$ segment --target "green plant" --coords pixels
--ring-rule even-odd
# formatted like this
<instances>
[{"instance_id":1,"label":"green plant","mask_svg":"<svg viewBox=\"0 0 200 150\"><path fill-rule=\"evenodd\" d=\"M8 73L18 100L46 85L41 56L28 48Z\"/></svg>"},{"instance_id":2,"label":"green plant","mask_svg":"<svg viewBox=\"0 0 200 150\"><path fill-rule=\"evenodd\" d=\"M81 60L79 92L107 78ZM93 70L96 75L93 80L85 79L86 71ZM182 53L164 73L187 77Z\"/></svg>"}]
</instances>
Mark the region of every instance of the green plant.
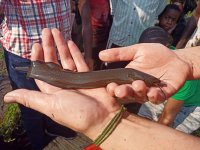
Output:
<instances>
[{"instance_id":1,"label":"green plant","mask_svg":"<svg viewBox=\"0 0 200 150\"><path fill-rule=\"evenodd\" d=\"M200 127L199 129L193 132L192 135L200 137Z\"/></svg>"},{"instance_id":2,"label":"green plant","mask_svg":"<svg viewBox=\"0 0 200 150\"><path fill-rule=\"evenodd\" d=\"M7 107L7 109L5 113L4 112L4 117L1 123L0 124L0 135L2 135L5 142L10 142L16 139L13 137L12 136L14 130L18 127L20 120L20 111L18 105L19 104L9 104Z\"/></svg>"},{"instance_id":3,"label":"green plant","mask_svg":"<svg viewBox=\"0 0 200 150\"><path fill-rule=\"evenodd\" d=\"M0 51L0 59L3 59L4 57L3 51Z\"/></svg>"}]
</instances>

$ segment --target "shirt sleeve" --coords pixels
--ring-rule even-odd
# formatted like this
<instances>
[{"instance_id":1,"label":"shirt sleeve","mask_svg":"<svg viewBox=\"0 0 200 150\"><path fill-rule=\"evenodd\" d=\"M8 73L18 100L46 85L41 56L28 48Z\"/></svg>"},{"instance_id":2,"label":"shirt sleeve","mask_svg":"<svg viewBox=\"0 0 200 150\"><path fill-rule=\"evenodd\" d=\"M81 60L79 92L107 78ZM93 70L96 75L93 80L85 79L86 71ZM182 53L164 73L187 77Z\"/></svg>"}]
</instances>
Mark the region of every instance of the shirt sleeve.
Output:
<instances>
[{"instance_id":1,"label":"shirt sleeve","mask_svg":"<svg viewBox=\"0 0 200 150\"><path fill-rule=\"evenodd\" d=\"M110 0L110 14L113 15L114 15L115 11L117 6L118 0Z\"/></svg>"},{"instance_id":2,"label":"shirt sleeve","mask_svg":"<svg viewBox=\"0 0 200 150\"><path fill-rule=\"evenodd\" d=\"M195 80L190 80L192 81L186 81L185 83L179 91L172 96L172 98L176 100L180 100L184 101L188 99L194 95L194 92L197 90L194 90L198 84L199 83Z\"/></svg>"},{"instance_id":3,"label":"shirt sleeve","mask_svg":"<svg viewBox=\"0 0 200 150\"><path fill-rule=\"evenodd\" d=\"M168 2L167 0L159 0L159 6L156 12L156 16L158 17L164 9L166 6Z\"/></svg>"}]
</instances>

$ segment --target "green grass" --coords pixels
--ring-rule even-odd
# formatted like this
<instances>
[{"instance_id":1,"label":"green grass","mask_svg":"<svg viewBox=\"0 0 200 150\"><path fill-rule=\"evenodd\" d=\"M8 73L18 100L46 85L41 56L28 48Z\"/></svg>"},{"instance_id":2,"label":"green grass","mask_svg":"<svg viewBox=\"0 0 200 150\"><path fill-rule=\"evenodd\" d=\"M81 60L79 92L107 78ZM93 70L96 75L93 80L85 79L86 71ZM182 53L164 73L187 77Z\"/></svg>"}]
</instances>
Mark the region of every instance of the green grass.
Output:
<instances>
[{"instance_id":1,"label":"green grass","mask_svg":"<svg viewBox=\"0 0 200 150\"><path fill-rule=\"evenodd\" d=\"M0 60L3 60L4 56L2 51L0 49Z\"/></svg>"},{"instance_id":2,"label":"green grass","mask_svg":"<svg viewBox=\"0 0 200 150\"><path fill-rule=\"evenodd\" d=\"M5 104L5 111L3 113L3 118L0 118L0 135L4 136L3 137L5 142L9 142L15 140L15 139L12 135L14 130L15 130L18 125L20 120L20 116L21 116L19 108L17 104ZM3 51L0 46L0 76L3 76L7 75L6 69L4 61L4 55ZM1 101L3 101L2 99Z\"/></svg>"},{"instance_id":3,"label":"green grass","mask_svg":"<svg viewBox=\"0 0 200 150\"><path fill-rule=\"evenodd\" d=\"M18 126L20 119L20 111L18 105L19 104L9 104L5 113L4 112L4 117L2 121L1 123L0 121L0 135L2 135L4 139L5 142L9 142L14 140L16 139L12 136L13 132Z\"/></svg>"},{"instance_id":4,"label":"green grass","mask_svg":"<svg viewBox=\"0 0 200 150\"><path fill-rule=\"evenodd\" d=\"M199 129L193 132L192 135L200 137L200 127Z\"/></svg>"}]
</instances>

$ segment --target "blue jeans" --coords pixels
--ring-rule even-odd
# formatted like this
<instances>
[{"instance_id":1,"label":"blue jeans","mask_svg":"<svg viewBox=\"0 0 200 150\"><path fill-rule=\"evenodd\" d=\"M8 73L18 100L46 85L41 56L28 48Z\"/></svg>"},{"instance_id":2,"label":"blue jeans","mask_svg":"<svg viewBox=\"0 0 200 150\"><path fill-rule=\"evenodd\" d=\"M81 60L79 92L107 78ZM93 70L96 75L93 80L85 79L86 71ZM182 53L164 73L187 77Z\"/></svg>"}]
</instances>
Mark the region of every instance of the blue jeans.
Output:
<instances>
[{"instance_id":1,"label":"blue jeans","mask_svg":"<svg viewBox=\"0 0 200 150\"><path fill-rule=\"evenodd\" d=\"M20 105L20 107L22 118L22 122L25 129L29 138L31 143L34 150L41 150L47 143L47 137L44 131L44 115L29 108L23 107L25 106ZM9 52L5 50L4 51L6 64L9 77L13 90L16 89L21 89L21 88L33 90L39 90L34 80L32 79L27 79L26 77L26 73L24 72L15 70L15 67L20 66L29 66L30 64L30 60L22 58Z\"/></svg>"}]
</instances>

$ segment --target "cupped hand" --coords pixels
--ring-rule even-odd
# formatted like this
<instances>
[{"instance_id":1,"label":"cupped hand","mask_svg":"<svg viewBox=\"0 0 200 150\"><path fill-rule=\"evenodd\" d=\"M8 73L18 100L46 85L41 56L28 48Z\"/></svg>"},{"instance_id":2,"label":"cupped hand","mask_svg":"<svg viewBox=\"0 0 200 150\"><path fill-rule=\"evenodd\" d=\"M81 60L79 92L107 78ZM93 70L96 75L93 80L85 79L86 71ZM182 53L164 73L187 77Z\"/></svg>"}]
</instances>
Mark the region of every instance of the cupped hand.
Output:
<instances>
[{"instance_id":1,"label":"cupped hand","mask_svg":"<svg viewBox=\"0 0 200 150\"><path fill-rule=\"evenodd\" d=\"M130 85L117 85L116 83L112 83L107 86L108 91L112 96L114 95L119 98L134 97L141 102L148 100L154 103L158 103L162 102L176 92L184 83L189 73L189 65L182 60L173 52L166 47L160 44L153 43L149 44L146 43L142 44L138 44L131 46L111 49L100 52L99 56L102 61L108 62L127 61L131 62L125 67L129 68L133 68L144 72L152 75L158 78L167 85L166 86L160 87L147 87L143 81L135 81Z\"/></svg>"},{"instance_id":2,"label":"cupped hand","mask_svg":"<svg viewBox=\"0 0 200 150\"><path fill-rule=\"evenodd\" d=\"M11 92L6 94L4 98L5 102L16 102L43 113L48 116L53 120L76 131L82 132L90 137L95 137L97 132L100 131L109 120L111 114L120 109L120 107L113 97L108 94L105 88L90 89L68 90L62 89L48 84L42 81L36 80L36 82L41 91L41 92L22 89ZM32 48L32 55L31 60L33 61L38 60L48 62L53 62L58 64L57 54L55 50L57 48L61 62L62 67L65 69L75 70L79 72L83 72L89 70L80 51L72 41L69 41L66 43L60 31L56 29L44 29L42 33L42 46L36 42Z\"/></svg>"}]
</instances>

